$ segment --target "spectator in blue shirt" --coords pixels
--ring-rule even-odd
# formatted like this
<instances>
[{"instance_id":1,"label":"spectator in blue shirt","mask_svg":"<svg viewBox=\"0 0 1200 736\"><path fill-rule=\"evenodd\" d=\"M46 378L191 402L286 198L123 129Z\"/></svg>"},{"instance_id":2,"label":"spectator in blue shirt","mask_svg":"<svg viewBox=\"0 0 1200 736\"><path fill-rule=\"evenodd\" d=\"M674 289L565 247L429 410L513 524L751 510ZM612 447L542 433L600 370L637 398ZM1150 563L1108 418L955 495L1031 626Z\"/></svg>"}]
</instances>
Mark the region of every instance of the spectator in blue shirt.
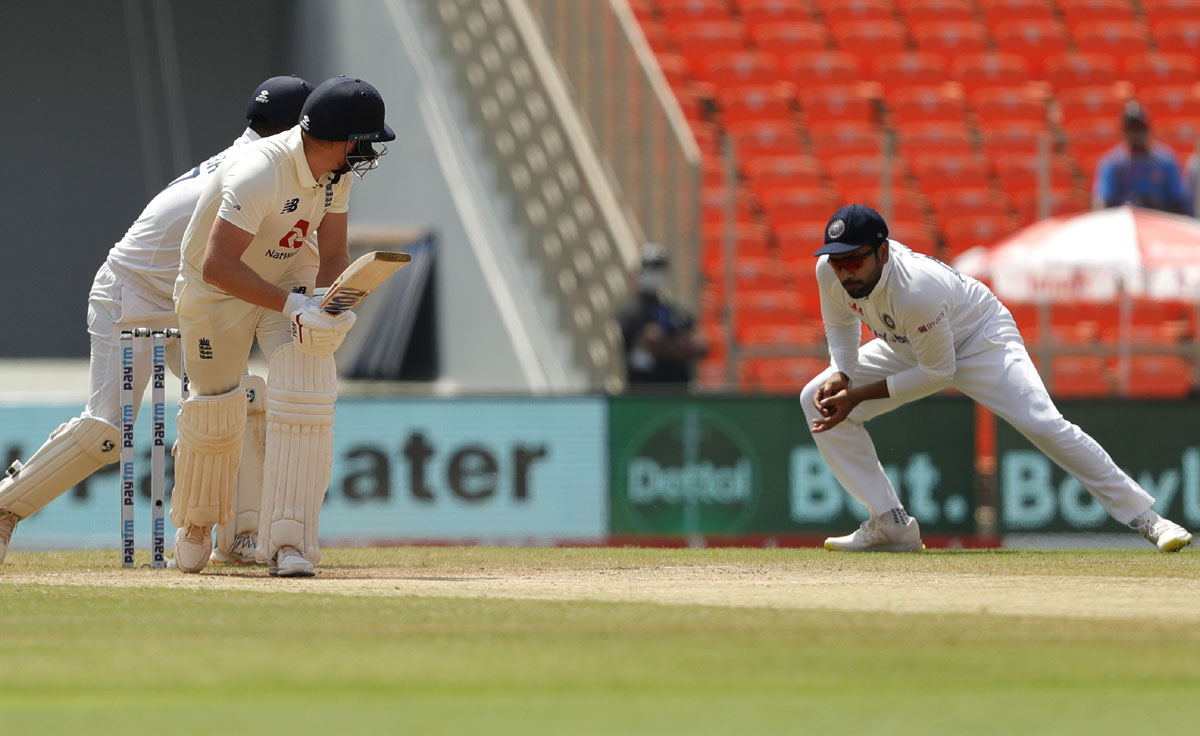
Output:
<instances>
[{"instance_id":1,"label":"spectator in blue shirt","mask_svg":"<svg viewBox=\"0 0 1200 736\"><path fill-rule=\"evenodd\" d=\"M1098 209L1128 204L1170 212L1190 214L1192 209L1182 186L1179 164L1171 147L1150 141L1150 127L1145 110L1135 101L1130 101L1123 110L1122 121L1125 142L1117 145L1107 152L1097 165L1093 193L1094 207Z\"/></svg>"}]
</instances>

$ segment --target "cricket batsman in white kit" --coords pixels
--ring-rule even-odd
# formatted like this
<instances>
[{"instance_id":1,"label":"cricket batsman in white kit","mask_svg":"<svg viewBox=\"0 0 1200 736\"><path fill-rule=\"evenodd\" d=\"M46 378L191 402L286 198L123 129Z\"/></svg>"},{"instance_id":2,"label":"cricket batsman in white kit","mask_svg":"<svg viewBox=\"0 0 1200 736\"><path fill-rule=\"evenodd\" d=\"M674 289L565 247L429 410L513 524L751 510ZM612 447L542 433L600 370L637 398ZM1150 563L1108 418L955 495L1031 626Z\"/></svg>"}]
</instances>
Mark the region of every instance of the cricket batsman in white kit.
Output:
<instances>
[{"instance_id":1,"label":"cricket batsman in white kit","mask_svg":"<svg viewBox=\"0 0 1200 736\"><path fill-rule=\"evenodd\" d=\"M158 330L178 327L172 295L179 268L181 242L201 191L221 165L254 141L293 128L311 88L307 81L291 75L267 79L255 88L245 109L249 126L229 147L175 179L148 203L138 218L112 248L97 273L89 295L88 326L90 339L89 398L83 413L58 427L40 449L24 463L14 463L0 483L0 559L2 563L17 521L25 519L105 465L119 460L120 392L120 331L139 326ZM253 458L239 480L238 494L251 510L245 523L255 523L261 472L261 410L254 408L246 453ZM223 527L217 556L224 561L253 561L253 550L237 549L231 526ZM148 347L140 340L134 374L136 412L150 375L142 353ZM173 371L180 376L177 344L168 343L167 357ZM243 381L248 389L261 385L262 378L247 375Z\"/></svg>"},{"instance_id":2,"label":"cricket batsman in white kit","mask_svg":"<svg viewBox=\"0 0 1200 736\"><path fill-rule=\"evenodd\" d=\"M176 528L175 561L181 572L199 573L210 559L213 525L227 523L232 516L232 495L239 468L248 399L238 383L255 338L268 362L263 490L258 521L256 556L275 576L311 576L320 558L316 525L332 468L336 373L333 355L356 320L352 312L326 313L311 296L315 286L328 287L347 266L347 214L353 173L361 177L387 152L371 145L396 138L384 121L384 102L375 88L362 80L337 77L318 85L302 106L300 124L284 134L259 142L225 167L205 187L185 235L175 299L192 393L179 410L174 489L169 513Z\"/></svg>"},{"instance_id":3,"label":"cricket batsman in white kit","mask_svg":"<svg viewBox=\"0 0 1200 736\"><path fill-rule=\"evenodd\" d=\"M838 210L828 222L816 269L831 366L807 384L800 398L819 451L843 487L869 510L870 518L850 535L826 539L825 548L834 551L915 551L923 548L918 522L906 512L881 465L864 423L901 405L953 386L1010 423L1097 499L1114 519L1139 531L1162 551L1175 552L1189 544L1193 535L1151 509L1154 499L1119 467L1094 439L1064 418L1052 402L1010 313L985 285L928 256L917 254L889 237L887 225L876 210L853 203ZM860 321L868 326L877 338L860 347Z\"/></svg>"}]
</instances>

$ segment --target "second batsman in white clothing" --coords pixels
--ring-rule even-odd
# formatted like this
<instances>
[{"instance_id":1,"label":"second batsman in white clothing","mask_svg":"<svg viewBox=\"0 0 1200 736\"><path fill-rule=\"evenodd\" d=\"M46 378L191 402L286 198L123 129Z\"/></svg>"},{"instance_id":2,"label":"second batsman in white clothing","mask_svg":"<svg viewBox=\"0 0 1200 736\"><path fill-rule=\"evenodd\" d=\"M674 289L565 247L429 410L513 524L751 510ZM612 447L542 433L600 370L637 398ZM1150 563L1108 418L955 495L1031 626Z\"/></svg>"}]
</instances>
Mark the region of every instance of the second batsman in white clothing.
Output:
<instances>
[{"instance_id":1,"label":"second batsman in white clothing","mask_svg":"<svg viewBox=\"0 0 1200 736\"><path fill-rule=\"evenodd\" d=\"M311 88L305 80L290 75L266 79L252 92L245 111L249 126L228 148L182 174L155 196L112 249L97 273L89 295L87 321L90 340L89 397L83 413L58 427L44 444L23 465L15 464L0 482L0 563L18 521L31 515L96 471L119 458L120 394L120 331L137 327L161 329L177 327L172 294L179 267L181 242L201 191L222 164L251 143L294 127ZM253 538L231 524L222 528L216 557L223 561L253 561ZM238 493L246 508L241 523L255 525L260 469L256 458L240 481ZM149 378L147 345L139 341L134 377L135 413ZM259 413L255 411L255 426L247 440L249 453L261 454ZM177 345L169 343L167 357L175 374L180 375ZM247 387L253 387L261 378L246 376ZM249 539L249 551L237 545Z\"/></svg>"},{"instance_id":2,"label":"second batsman in white clothing","mask_svg":"<svg viewBox=\"0 0 1200 736\"><path fill-rule=\"evenodd\" d=\"M870 518L850 535L826 539L825 548L834 551L915 551L923 548L918 522L906 512L881 465L864 422L902 405L952 386L1006 420L1073 477L1119 522L1134 526L1162 551L1174 552L1189 544L1193 535L1151 509L1154 499L1117 465L1094 439L1062 416L1048 394L1010 313L985 285L928 256L917 254L889 237L888 227L878 211L853 203L838 210L829 221L815 267L832 365L805 386L800 400L820 452L842 486L869 510ZM860 347L860 323L866 324L877 338Z\"/></svg>"},{"instance_id":3,"label":"second batsman in white clothing","mask_svg":"<svg viewBox=\"0 0 1200 736\"><path fill-rule=\"evenodd\" d=\"M283 134L259 142L219 171L204 189L185 235L175 301L193 395L182 404L177 423L179 436L170 514L176 528L175 559L181 572L199 573L210 559L212 526L230 521L232 494L239 468L246 417L246 395L238 383L255 338L268 362L263 490L258 520L256 556L276 576L311 576L320 559L317 522L333 465L332 429L336 397L336 373L333 355L356 319L352 312L329 313L317 308L313 287L327 287L348 266L347 216L352 179L373 168L385 152L371 144L395 139L384 119L384 102L373 86L361 80L336 77L316 87L301 109L300 125Z\"/></svg>"}]
</instances>

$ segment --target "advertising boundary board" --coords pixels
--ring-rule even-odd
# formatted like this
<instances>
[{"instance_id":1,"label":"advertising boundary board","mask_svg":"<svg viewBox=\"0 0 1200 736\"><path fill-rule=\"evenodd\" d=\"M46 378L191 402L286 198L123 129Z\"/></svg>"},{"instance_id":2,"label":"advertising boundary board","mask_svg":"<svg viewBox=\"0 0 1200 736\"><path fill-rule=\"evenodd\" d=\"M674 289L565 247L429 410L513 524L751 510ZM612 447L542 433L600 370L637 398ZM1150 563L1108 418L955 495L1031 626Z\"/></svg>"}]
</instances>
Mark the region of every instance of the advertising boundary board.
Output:
<instances>
[{"instance_id":1,"label":"advertising boundary board","mask_svg":"<svg viewBox=\"0 0 1200 736\"><path fill-rule=\"evenodd\" d=\"M628 395L616 397L343 398L338 404L333 477L322 516L321 539L327 545L482 544L665 546L819 546L825 535L850 532L866 512L840 488L820 458L794 396ZM939 396L906 406L867 424L884 466L910 512L919 519L928 546L999 545L1000 539L978 537L973 404L965 397ZM1076 401L1058 402L1065 415L1089 433L1158 501L1155 508L1193 530L1200 528L1200 415L1192 401ZM995 523L997 531L1036 546L1039 535L1058 543L1095 544L1103 535L1139 543L1137 534L1112 521L1088 494L1003 421L996 421ZM120 539L117 465L110 465L19 526L13 548L116 548ZM79 410L77 404L0 404L0 448L6 464L32 453L58 424ZM149 450L146 425L138 425L137 515L138 549L148 544ZM168 412L165 441L174 442L174 415Z\"/></svg>"}]
</instances>

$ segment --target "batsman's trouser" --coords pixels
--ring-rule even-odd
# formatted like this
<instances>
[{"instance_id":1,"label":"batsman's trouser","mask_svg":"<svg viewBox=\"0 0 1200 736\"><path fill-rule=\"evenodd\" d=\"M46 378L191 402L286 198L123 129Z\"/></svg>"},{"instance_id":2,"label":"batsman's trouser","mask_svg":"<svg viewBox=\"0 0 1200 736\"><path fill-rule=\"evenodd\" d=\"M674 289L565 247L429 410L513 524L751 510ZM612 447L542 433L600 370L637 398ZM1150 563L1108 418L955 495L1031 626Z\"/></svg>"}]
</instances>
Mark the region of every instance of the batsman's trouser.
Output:
<instances>
[{"instance_id":1,"label":"batsman's trouser","mask_svg":"<svg viewBox=\"0 0 1200 736\"><path fill-rule=\"evenodd\" d=\"M1055 463L1076 479L1117 521L1126 524L1151 507L1154 499L1120 468L1094 439L1064 418L1053 403L1029 355L1011 315L1006 310L959 351L954 378L949 385L980 403L1018 430ZM895 490L882 467L864 423L907 402L890 398L865 401L857 406L846 419L829 431L813 434L816 445L842 487L876 515L901 505ZM877 338L859 349L859 365L852 382L857 386L872 383L912 367L915 363L899 355L885 342ZM832 366L805 385L799 400L810 423L819 415L813 401L817 388L834 373Z\"/></svg>"},{"instance_id":2,"label":"batsman's trouser","mask_svg":"<svg viewBox=\"0 0 1200 736\"><path fill-rule=\"evenodd\" d=\"M195 288L189 283L182 290L177 301L185 355L194 396L219 396L237 386L252 344L256 337L263 353L270 362L281 349L292 345L290 316L255 306L205 288ZM277 285L288 290L302 286L311 293L316 267L299 270ZM316 520L311 520L314 545ZM320 490L322 496L326 487L323 483ZM177 477L177 485L185 480Z\"/></svg>"}]
</instances>

